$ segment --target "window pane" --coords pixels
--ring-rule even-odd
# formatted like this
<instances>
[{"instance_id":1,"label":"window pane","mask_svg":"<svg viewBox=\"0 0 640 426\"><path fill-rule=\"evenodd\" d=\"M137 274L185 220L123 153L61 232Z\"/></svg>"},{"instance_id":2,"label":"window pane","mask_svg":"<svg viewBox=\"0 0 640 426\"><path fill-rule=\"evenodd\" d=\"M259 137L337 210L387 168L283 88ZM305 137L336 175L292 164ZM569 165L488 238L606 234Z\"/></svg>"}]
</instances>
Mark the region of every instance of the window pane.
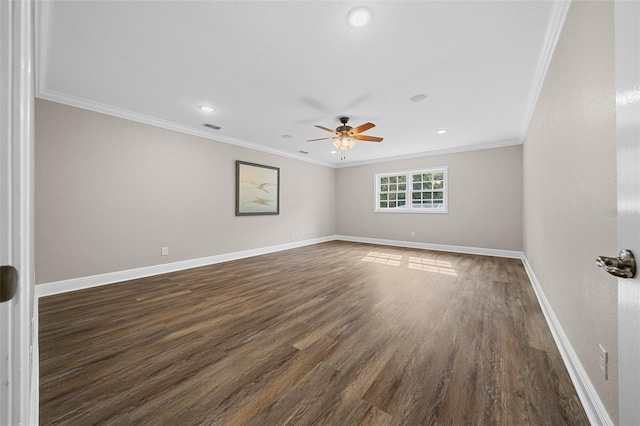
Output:
<instances>
[{"instance_id":1,"label":"window pane","mask_svg":"<svg viewBox=\"0 0 640 426\"><path fill-rule=\"evenodd\" d=\"M376 188L374 195L378 201L378 205L376 209L381 211L394 209L409 212L413 209L418 213L435 213L435 210L446 211L446 206L444 194L448 187L445 183L446 173L445 169L431 168L410 172L400 172L394 175L386 174L377 175Z\"/></svg>"}]
</instances>

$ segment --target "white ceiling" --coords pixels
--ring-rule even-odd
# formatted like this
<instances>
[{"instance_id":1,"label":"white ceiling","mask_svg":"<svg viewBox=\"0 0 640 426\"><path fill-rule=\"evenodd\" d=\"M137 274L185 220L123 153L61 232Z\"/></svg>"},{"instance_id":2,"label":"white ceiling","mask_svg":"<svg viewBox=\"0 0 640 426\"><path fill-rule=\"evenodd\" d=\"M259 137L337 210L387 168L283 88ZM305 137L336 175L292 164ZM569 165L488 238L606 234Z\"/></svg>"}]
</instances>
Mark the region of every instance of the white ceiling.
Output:
<instances>
[{"instance_id":1,"label":"white ceiling","mask_svg":"<svg viewBox=\"0 0 640 426\"><path fill-rule=\"evenodd\" d=\"M299 157L319 163L343 166L398 156L408 156L434 151L521 143L538 92L556 25L557 3L546 1L236 1L73 1L49 0L37 3L37 90L40 97L229 142ZM305 140L331 135L312 126L337 127L340 114L350 116L353 127L371 120L377 126L364 134L385 137L382 143L358 143L344 161L339 154L331 154L331 140L309 143ZM358 6L367 6L373 13L373 20L367 27L355 28L347 24L347 12ZM417 104L408 99L416 94L427 94L427 100ZM207 115L197 108L206 103L217 110ZM202 127L205 122L222 127L216 131ZM449 131L444 135L435 134L442 127Z\"/></svg>"}]
</instances>

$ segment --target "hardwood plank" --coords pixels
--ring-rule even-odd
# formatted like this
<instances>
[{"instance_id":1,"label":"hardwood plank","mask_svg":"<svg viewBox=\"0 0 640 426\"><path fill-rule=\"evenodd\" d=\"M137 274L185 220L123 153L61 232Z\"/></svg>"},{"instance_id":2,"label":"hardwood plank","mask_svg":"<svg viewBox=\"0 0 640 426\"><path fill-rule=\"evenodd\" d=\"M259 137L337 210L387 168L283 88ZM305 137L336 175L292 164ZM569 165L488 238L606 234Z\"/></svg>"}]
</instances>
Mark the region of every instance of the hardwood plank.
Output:
<instances>
[{"instance_id":1,"label":"hardwood plank","mask_svg":"<svg viewBox=\"0 0 640 426\"><path fill-rule=\"evenodd\" d=\"M40 421L42 425L135 424L252 424L256 425L285 424L457 425L464 424L537 425L587 425L587 420L540 309L523 266L519 260L342 242L330 242L302 248L100 287L40 299Z\"/></svg>"}]
</instances>

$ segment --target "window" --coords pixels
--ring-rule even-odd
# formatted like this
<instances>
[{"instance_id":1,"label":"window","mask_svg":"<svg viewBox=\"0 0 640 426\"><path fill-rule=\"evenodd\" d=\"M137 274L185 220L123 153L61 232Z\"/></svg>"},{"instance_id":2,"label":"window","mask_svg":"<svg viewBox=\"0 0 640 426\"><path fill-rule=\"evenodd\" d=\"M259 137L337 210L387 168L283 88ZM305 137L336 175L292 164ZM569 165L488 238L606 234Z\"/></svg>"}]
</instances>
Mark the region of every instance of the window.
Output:
<instances>
[{"instance_id":1,"label":"window","mask_svg":"<svg viewBox=\"0 0 640 426\"><path fill-rule=\"evenodd\" d=\"M447 167L442 167L401 172L375 174L375 212L432 213L447 213Z\"/></svg>"}]
</instances>

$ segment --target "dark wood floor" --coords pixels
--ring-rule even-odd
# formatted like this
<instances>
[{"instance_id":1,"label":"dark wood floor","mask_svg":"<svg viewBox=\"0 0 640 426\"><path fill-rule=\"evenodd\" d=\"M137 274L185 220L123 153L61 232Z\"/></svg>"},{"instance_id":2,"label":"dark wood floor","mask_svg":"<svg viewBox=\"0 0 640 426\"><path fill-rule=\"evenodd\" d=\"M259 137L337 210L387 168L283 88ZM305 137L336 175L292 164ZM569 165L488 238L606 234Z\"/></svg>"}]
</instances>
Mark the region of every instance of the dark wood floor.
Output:
<instances>
[{"instance_id":1,"label":"dark wood floor","mask_svg":"<svg viewBox=\"0 0 640 426\"><path fill-rule=\"evenodd\" d=\"M233 425L317 424L338 425L373 424L388 425L579 425L588 423L520 261L516 260L340 242L331 242L288 251L60 295L40 299L40 417L42 425L66 424Z\"/></svg>"}]
</instances>

